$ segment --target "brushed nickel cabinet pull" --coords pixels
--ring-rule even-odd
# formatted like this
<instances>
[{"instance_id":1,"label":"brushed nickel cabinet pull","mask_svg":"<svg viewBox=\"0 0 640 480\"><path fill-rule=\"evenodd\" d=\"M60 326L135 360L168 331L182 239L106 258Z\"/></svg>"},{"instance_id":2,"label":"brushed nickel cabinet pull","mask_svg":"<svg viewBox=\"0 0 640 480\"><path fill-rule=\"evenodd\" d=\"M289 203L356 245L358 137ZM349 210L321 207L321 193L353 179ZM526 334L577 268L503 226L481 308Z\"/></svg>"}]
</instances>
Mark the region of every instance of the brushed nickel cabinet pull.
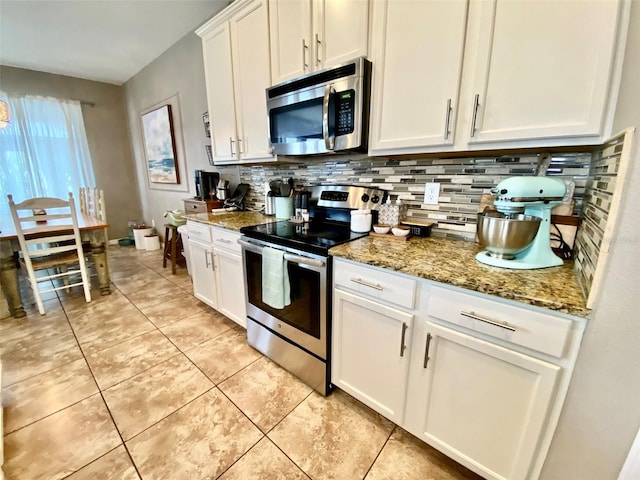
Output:
<instances>
[{"instance_id":1,"label":"brushed nickel cabinet pull","mask_svg":"<svg viewBox=\"0 0 640 480\"><path fill-rule=\"evenodd\" d=\"M450 132L449 123L450 125L451 105L451 99L447 99L446 113L445 124L444 135L444 139L447 140L449 136Z\"/></svg>"},{"instance_id":2,"label":"brushed nickel cabinet pull","mask_svg":"<svg viewBox=\"0 0 640 480\"><path fill-rule=\"evenodd\" d=\"M320 65L322 61L320 57L320 52L319 54L321 43L322 43L319 37L318 33L315 33L315 40L316 60L316 65Z\"/></svg>"},{"instance_id":3,"label":"brushed nickel cabinet pull","mask_svg":"<svg viewBox=\"0 0 640 480\"><path fill-rule=\"evenodd\" d=\"M472 121L471 126L470 137L474 137L476 126L477 115L479 104L479 94L475 94L474 102L472 114Z\"/></svg>"},{"instance_id":4,"label":"brushed nickel cabinet pull","mask_svg":"<svg viewBox=\"0 0 640 480\"><path fill-rule=\"evenodd\" d=\"M505 322L500 322L477 314L472 311L468 312L462 311L459 313L463 316L486 323L514 332L518 329Z\"/></svg>"},{"instance_id":5,"label":"brushed nickel cabinet pull","mask_svg":"<svg viewBox=\"0 0 640 480\"><path fill-rule=\"evenodd\" d=\"M381 291L385 288L382 285L378 284L373 284L365 281L359 278L351 278L351 281L358 284L375 289Z\"/></svg>"},{"instance_id":6,"label":"brushed nickel cabinet pull","mask_svg":"<svg viewBox=\"0 0 640 480\"><path fill-rule=\"evenodd\" d=\"M234 142L235 141L231 138L233 137L229 137L230 145L231 154L232 156L235 155L233 146Z\"/></svg>"},{"instance_id":7,"label":"brushed nickel cabinet pull","mask_svg":"<svg viewBox=\"0 0 640 480\"><path fill-rule=\"evenodd\" d=\"M209 256L207 251L204 251L205 259L205 264L206 268L209 268L211 266L209 262Z\"/></svg>"},{"instance_id":8,"label":"brushed nickel cabinet pull","mask_svg":"<svg viewBox=\"0 0 640 480\"><path fill-rule=\"evenodd\" d=\"M428 362L430 359L429 355L430 345L432 339L432 335L429 333L427 333L425 351L423 364L423 368L426 369L428 364Z\"/></svg>"},{"instance_id":9,"label":"brushed nickel cabinet pull","mask_svg":"<svg viewBox=\"0 0 640 480\"><path fill-rule=\"evenodd\" d=\"M408 327L406 323L404 322L403 321L402 328L401 342L400 353L400 357L403 357L405 349L406 349L405 342L406 331Z\"/></svg>"},{"instance_id":10,"label":"brushed nickel cabinet pull","mask_svg":"<svg viewBox=\"0 0 640 480\"><path fill-rule=\"evenodd\" d=\"M302 58L303 70L306 71L309 65L308 64L306 60L308 47L306 44L306 39L302 38Z\"/></svg>"}]
</instances>

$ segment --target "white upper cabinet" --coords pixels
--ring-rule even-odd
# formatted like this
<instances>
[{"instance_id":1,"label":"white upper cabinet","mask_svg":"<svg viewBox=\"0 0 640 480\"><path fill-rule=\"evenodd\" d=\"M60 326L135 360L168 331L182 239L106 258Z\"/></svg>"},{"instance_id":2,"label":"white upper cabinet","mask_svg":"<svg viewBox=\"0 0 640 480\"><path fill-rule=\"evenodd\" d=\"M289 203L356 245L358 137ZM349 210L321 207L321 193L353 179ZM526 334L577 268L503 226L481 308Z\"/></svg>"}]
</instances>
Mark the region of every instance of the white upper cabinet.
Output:
<instances>
[{"instance_id":1,"label":"white upper cabinet","mask_svg":"<svg viewBox=\"0 0 640 480\"><path fill-rule=\"evenodd\" d=\"M590 137L595 141L603 132L603 124L612 74L618 19L622 5L615 1L578 2L567 0L544 2L537 0L498 0L493 2L480 2L479 18L481 27L475 41L478 46L477 58L468 67L473 69L471 93L471 110L470 143L568 137Z\"/></svg>"},{"instance_id":2,"label":"white upper cabinet","mask_svg":"<svg viewBox=\"0 0 640 480\"><path fill-rule=\"evenodd\" d=\"M455 0L440 2L423 2L408 0L379 0L372 3L372 27L371 58L374 68L371 125L370 154L374 155L588 144L600 142L610 134L612 114L617 95L621 62L619 53L624 46L629 7L626 1L595 1L591 2L522 0Z\"/></svg>"},{"instance_id":3,"label":"white upper cabinet","mask_svg":"<svg viewBox=\"0 0 640 480\"><path fill-rule=\"evenodd\" d=\"M438 146L452 145L463 57L467 8L467 0L453 0L445 2L394 1L377 1L373 3L372 44L371 58L374 72L373 84L371 130L369 143L371 154L383 154L407 149L419 151Z\"/></svg>"},{"instance_id":4,"label":"white upper cabinet","mask_svg":"<svg viewBox=\"0 0 640 480\"><path fill-rule=\"evenodd\" d=\"M304 74L333 66L367 54L369 15L369 0L269 0L269 16L271 40L272 74L273 85Z\"/></svg>"},{"instance_id":5,"label":"white upper cabinet","mask_svg":"<svg viewBox=\"0 0 640 480\"><path fill-rule=\"evenodd\" d=\"M237 158L232 152L233 142L236 137L236 124L231 53L229 26L227 21L208 32L203 38L203 50L208 106L211 127L211 134L212 150L215 161L233 161Z\"/></svg>"},{"instance_id":6,"label":"white upper cabinet","mask_svg":"<svg viewBox=\"0 0 640 480\"><path fill-rule=\"evenodd\" d=\"M196 32L203 40L203 50L214 163L225 164L260 162L275 160L269 148L265 90L271 83L270 68L268 12L267 0L238 0Z\"/></svg>"}]
</instances>

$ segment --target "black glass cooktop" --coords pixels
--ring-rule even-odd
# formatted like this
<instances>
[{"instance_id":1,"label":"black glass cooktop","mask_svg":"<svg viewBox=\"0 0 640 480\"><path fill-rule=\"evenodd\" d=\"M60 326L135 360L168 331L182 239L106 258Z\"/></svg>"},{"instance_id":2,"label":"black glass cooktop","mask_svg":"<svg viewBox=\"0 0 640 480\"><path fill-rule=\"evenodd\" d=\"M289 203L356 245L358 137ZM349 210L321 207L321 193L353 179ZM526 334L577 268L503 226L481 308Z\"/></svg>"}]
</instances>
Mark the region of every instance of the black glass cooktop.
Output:
<instances>
[{"instance_id":1,"label":"black glass cooktop","mask_svg":"<svg viewBox=\"0 0 640 480\"><path fill-rule=\"evenodd\" d=\"M350 230L349 224L321 222L311 222L304 224L298 224L285 220L276 222L240 228L240 232L248 237L320 255L328 255L328 250L334 246L366 236L369 233L357 233Z\"/></svg>"}]
</instances>

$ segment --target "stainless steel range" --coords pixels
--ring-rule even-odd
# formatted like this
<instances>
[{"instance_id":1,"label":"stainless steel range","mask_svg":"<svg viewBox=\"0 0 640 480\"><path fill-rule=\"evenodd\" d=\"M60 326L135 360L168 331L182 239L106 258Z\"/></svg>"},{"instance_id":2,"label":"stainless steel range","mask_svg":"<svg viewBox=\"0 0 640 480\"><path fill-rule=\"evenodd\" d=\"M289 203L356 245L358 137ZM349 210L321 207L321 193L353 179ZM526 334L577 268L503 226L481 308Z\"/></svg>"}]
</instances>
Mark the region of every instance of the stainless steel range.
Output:
<instances>
[{"instance_id":1,"label":"stainless steel range","mask_svg":"<svg viewBox=\"0 0 640 480\"><path fill-rule=\"evenodd\" d=\"M247 335L249 344L260 351L324 395L330 392L330 363L332 264L328 251L331 247L360 238L368 234L350 231L350 214L353 209L376 209L385 199L386 191L364 187L343 185L314 186L310 189L309 210L310 221L306 223L295 223L288 220L242 228L242 244L247 297ZM276 280L284 285L284 302L274 305L270 283L274 277L273 258L282 263L282 271ZM280 267L280 263L275 263L276 269Z\"/></svg>"}]
</instances>

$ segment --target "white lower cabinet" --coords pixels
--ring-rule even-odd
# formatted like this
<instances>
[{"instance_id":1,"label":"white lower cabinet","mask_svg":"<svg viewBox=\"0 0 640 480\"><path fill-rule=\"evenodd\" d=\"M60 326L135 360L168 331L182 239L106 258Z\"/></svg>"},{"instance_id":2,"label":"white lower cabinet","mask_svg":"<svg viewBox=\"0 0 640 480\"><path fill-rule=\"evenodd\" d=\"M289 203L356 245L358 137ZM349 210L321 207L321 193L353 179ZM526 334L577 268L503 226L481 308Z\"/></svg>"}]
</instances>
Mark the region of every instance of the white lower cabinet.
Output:
<instances>
[{"instance_id":1,"label":"white lower cabinet","mask_svg":"<svg viewBox=\"0 0 640 480\"><path fill-rule=\"evenodd\" d=\"M236 232L231 232L226 230L214 228L213 232L215 259L217 278L218 305L217 310L240 325L246 328L246 309L245 286L241 250L237 240L241 235Z\"/></svg>"},{"instance_id":2,"label":"white lower cabinet","mask_svg":"<svg viewBox=\"0 0 640 480\"><path fill-rule=\"evenodd\" d=\"M214 264L214 258L212 245L190 240L189 242L190 252L190 258L192 269L192 279L194 291L194 296L213 308L217 309L218 304Z\"/></svg>"},{"instance_id":3,"label":"white lower cabinet","mask_svg":"<svg viewBox=\"0 0 640 480\"><path fill-rule=\"evenodd\" d=\"M396 423L401 423L403 416L409 364L409 346L413 318L411 314L353 294L336 289L334 293L334 302L332 383Z\"/></svg>"},{"instance_id":4,"label":"white lower cabinet","mask_svg":"<svg viewBox=\"0 0 640 480\"><path fill-rule=\"evenodd\" d=\"M231 231L223 228L219 228L196 222L188 222L190 257L191 261L194 296L242 326L246 328L246 310L245 287L240 244L236 243L240 236L239 232Z\"/></svg>"},{"instance_id":5,"label":"white lower cabinet","mask_svg":"<svg viewBox=\"0 0 640 480\"><path fill-rule=\"evenodd\" d=\"M335 259L332 348L332 383L429 444L487 479L498 480L533 480L538 478L561 410L585 326L585 320L428 281L341 259ZM399 290L411 292L403 297Z\"/></svg>"},{"instance_id":6,"label":"white lower cabinet","mask_svg":"<svg viewBox=\"0 0 640 480\"><path fill-rule=\"evenodd\" d=\"M416 333L417 344L422 344L422 348L411 368L404 426L413 434L489 479L529 479L529 471L553 400L560 367L431 322L425 322Z\"/></svg>"}]
</instances>

